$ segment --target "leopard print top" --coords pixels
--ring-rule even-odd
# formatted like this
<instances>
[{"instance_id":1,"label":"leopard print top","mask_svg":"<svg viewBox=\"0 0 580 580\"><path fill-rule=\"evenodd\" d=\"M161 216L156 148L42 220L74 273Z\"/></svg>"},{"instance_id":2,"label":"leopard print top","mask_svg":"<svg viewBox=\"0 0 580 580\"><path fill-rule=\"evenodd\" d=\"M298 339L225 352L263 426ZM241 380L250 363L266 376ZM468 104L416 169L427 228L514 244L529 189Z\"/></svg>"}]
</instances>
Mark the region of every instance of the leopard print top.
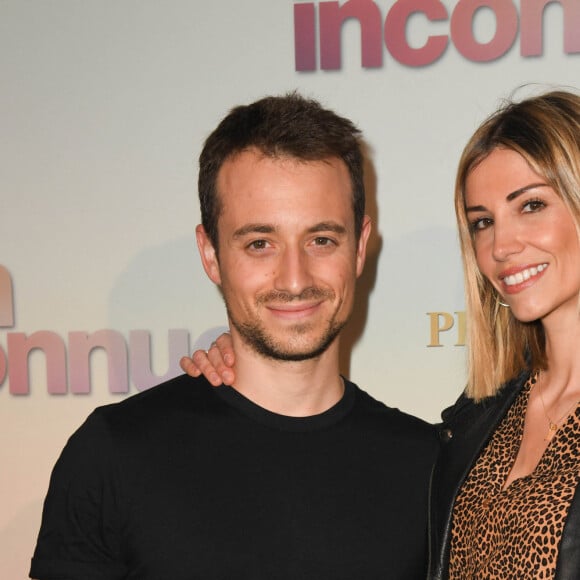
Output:
<instances>
[{"instance_id":1,"label":"leopard print top","mask_svg":"<svg viewBox=\"0 0 580 580\"><path fill-rule=\"evenodd\" d=\"M512 482L506 490L502 488L516 457L522 436L527 402L534 379L530 378L474 465L459 493L453 511L449 580L486 579L552 579L555 575L558 550L566 518L576 487L580 481L580 404L556 433L545 451L533 473Z\"/></svg>"}]
</instances>

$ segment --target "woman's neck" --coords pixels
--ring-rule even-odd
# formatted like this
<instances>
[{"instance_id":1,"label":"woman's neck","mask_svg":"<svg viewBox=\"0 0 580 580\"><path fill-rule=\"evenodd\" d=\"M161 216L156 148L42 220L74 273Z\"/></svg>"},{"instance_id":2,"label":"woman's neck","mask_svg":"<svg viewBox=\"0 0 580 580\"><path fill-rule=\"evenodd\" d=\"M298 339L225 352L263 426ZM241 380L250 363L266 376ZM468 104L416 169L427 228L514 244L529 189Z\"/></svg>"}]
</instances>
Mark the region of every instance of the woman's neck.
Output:
<instances>
[{"instance_id":1,"label":"woman's neck","mask_svg":"<svg viewBox=\"0 0 580 580\"><path fill-rule=\"evenodd\" d=\"M580 393L580 315L576 305L574 311L568 312L566 316L548 317L543 321L546 343L546 352L548 367L545 373L546 383L553 397L568 391Z\"/></svg>"}]
</instances>

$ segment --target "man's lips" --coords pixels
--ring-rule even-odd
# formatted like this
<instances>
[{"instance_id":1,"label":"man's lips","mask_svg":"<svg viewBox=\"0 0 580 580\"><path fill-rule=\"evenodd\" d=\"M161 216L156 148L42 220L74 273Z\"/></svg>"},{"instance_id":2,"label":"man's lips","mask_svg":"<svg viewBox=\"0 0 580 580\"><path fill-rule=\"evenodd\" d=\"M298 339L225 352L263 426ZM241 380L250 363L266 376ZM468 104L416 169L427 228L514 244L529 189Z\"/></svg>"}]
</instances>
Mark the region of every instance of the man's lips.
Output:
<instances>
[{"instance_id":1,"label":"man's lips","mask_svg":"<svg viewBox=\"0 0 580 580\"><path fill-rule=\"evenodd\" d=\"M294 304L290 303L278 304L268 304L266 307L276 316L284 318L298 318L309 315L317 309L321 303L321 300L313 303L300 303Z\"/></svg>"},{"instance_id":2,"label":"man's lips","mask_svg":"<svg viewBox=\"0 0 580 580\"><path fill-rule=\"evenodd\" d=\"M499 277L507 293L514 293L534 283L543 273L547 269L548 265L547 263L538 263L540 264L513 267L500 272Z\"/></svg>"}]
</instances>

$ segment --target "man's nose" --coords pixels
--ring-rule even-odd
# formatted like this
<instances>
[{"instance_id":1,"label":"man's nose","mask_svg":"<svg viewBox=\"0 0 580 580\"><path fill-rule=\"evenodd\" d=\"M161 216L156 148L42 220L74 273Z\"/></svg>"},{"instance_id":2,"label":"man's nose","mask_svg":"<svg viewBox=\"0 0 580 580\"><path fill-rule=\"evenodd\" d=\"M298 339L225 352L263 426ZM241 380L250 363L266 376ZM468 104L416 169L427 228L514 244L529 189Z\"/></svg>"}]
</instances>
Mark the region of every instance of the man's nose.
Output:
<instances>
[{"instance_id":1,"label":"man's nose","mask_svg":"<svg viewBox=\"0 0 580 580\"><path fill-rule=\"evenodd\" d=\"M275 287L277 290L287 292L293 295L297 295L307 288L313 286L313 280L311 272L311 259L302 248L294 247L285 248L280 257L275 278Z\"/></svg>"}]
</instances>

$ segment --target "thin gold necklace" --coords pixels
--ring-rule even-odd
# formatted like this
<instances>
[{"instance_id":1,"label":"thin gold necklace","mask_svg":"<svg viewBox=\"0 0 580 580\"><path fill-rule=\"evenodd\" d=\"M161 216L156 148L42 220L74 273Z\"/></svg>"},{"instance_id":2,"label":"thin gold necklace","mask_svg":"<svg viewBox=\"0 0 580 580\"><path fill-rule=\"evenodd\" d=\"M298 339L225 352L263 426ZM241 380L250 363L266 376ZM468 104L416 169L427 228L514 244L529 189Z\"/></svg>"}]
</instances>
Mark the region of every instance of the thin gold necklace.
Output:
<instances>
[{"instance_id":1,"label":"thin gold necklace","mask_svg":"<svg viewBox=\"0 0 580 580\"><path fill-rule=\"evenodd\" d=\"M575 401L559 419L555 421L553 421L547 412L543 397L543 387L542 383L540 379L540 373L538 373L537 384L538 382L540 398L544 414L548 422L548 430L543 441L550 442L556 433L559 427L559 425L565 418L569 416L572 411L580 402L580 401Z\"/></svg>"}]
</instances>

